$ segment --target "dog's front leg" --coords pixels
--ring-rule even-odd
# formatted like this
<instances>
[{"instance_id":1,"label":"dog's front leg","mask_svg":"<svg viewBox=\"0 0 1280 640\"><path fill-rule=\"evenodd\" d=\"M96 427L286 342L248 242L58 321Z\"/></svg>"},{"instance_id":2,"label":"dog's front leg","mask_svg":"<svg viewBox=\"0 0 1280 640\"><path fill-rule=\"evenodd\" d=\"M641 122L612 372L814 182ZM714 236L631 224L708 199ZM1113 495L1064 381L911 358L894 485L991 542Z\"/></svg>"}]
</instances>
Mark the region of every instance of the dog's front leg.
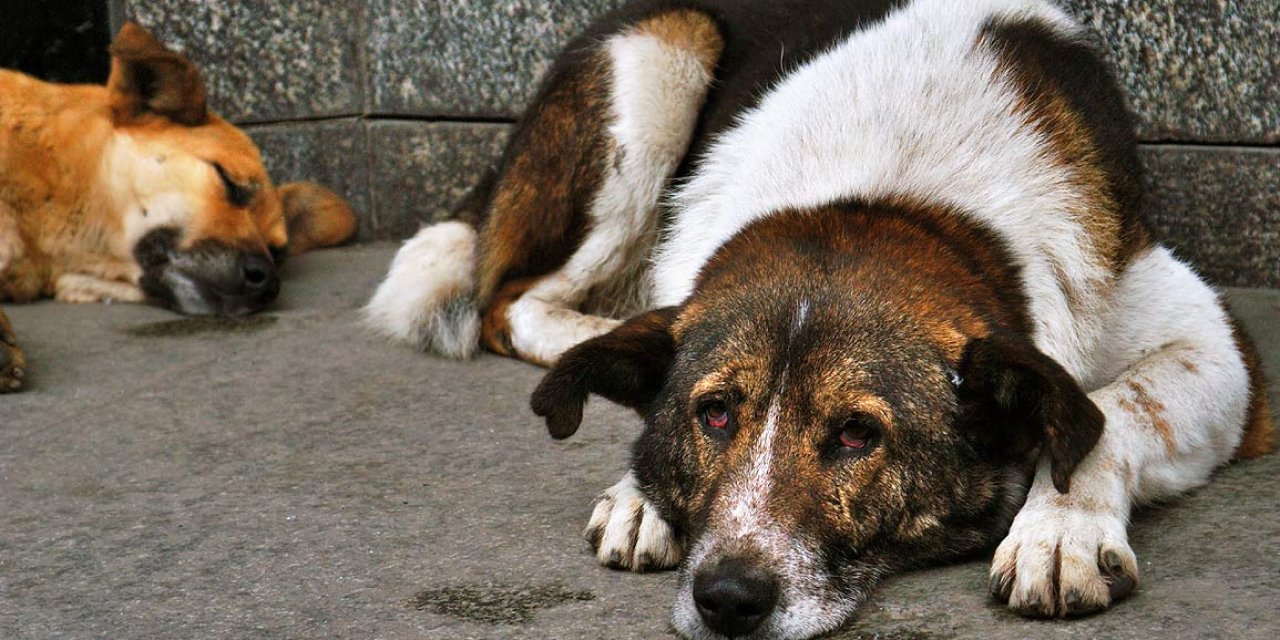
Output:
<instances>
[{"instance_id":1,"label":"dog's front leg","mask_svg":"<svg viewBox=\"0 0 1280 640\"><path fill-rule=\"evenodd\" d=\"M55 299L62 302L79 303L112 302L126 302L133 303L145 301L145 295L141 288L129 282L103 279L95 276L83 274L63 274L55 280Z\"/></svg>"},{"instance_id":2,"label":"dog's front leg","mask_svg":"<svg viewBox=\"0 0 1280 640\"><path fill-rule=\"evenodd\" d=\"M1110 339L1097 356L1110 383L1089 395L1107 418L1102 438L1072 476L1069 493L1061 494L1054 488L1047 463L1040 464L1026 503L996 553L991 571L993 593L1021 614L1046 617L1080 615L1104 609L1130 593L1138 581L1138 566L1126 534L1132 506L1166 498L1206 482L1212 470L1233 457L1247 426L1264 419L1263 399L1257 399L1261 385L1252 379L1229 320L1213 292L1163 249L1156 249L1130 267L1117 293L1118 304L1108 323Z\"/></svg>"},{"instance_id":3,"label":"dog's front leg","mask_svg":"<svg viewBox=\"0 0 1280 640\"><path fill-rule=\"evenodd\" d=\"M608 567L639 572L674 568L679 562L683 551L673 529L639 490L635 477L630 471L616 484L599 497L584 535L591 544L600 563Z\"/></svg>"},{"instance_id":4,"label":"dog's front leg","mask_svg":"<svg viewBox=\"0 0 1280 640\"><path fill-rule=\"evenodd\" d=\"M25 359L17 344L15 335L9 320L4 312L0 309L0 394L21 390L24 384L25 372Z\"/></svg>"}]
</instances>

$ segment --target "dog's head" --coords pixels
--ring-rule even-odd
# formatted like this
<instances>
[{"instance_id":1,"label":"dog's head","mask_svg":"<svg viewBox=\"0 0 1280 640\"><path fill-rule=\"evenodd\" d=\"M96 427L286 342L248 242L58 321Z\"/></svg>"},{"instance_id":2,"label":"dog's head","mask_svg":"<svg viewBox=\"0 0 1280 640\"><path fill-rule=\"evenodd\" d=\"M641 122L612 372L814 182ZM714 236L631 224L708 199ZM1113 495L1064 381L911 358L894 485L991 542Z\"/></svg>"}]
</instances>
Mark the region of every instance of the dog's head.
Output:
<instances>
[{"instance_id":1,"label":"dog's head","mask_svg":"<svg viewBox=\"0 0 1280 640\"><path fill-rule=\"evenodd\" d=\"M993 274L951 268L969 244L980 249L982 239L964 229L940 229L937 220L922 222L910 212L861 208L832 215L811 213L783 214L749 228L721 249L703 271L694 294L680 307L652 311L567 352L534 393L533 406L557 438L574 434L591 392L640 411L647 423L634 451L633 469L645 494L684 536L687 549L674 616L675 625L686 637L806 638L842 625L884 573L975 552L1007 526L1025 493L1024 481L1038 451L1050 457L1053 480L1066 492L1072 470L1101 434L1102 415L1069 375L1028 341L996 327L1005 323L991 295L1015 271L989 260Z\"/></svg>"},{"instance_id":2,"label":"dog's head","mask_svg":"<svg viewBox=\"0 0 1280 640\"><path fill-rule=\"evenodd\" d=\"M355 233L355 216L343 199L320 186L301 182L276 188L267 175L258 150L246 134L206 109L203 81L191 60L165 47L139 25L127 23L111 46L113 61L108 85L113 131L104 159L106 199L118 214L117 252L133 255L141 271L140 285L152 302L187 314L236 315L258 311L273 300L280 289L276 271L283 257L311 248L342 243Z\"/></svg>"}]
</instances>

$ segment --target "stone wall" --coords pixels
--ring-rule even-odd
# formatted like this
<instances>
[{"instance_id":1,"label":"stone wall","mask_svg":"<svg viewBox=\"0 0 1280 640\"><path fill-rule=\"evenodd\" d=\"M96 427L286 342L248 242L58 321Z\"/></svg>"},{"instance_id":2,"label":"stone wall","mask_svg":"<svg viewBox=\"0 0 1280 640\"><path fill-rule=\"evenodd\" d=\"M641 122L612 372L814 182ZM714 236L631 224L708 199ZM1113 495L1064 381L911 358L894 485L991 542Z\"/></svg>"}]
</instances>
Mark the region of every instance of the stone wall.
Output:
<instances>
[{"instance_id":1,"label":"stone wall","mask_svg":"<svg viewBox=\"0 0 1280 640\"><path fill-rule=\"evenodd\" d=\"M261 145L277 180L305 178L329 183L348 196L362 214L363 239L403 238L422 222L446 218L451 206L498 154L514 120L560 45L594 17L622 0L370 0L358 3L327 0L248 0L213 2L197 0L115 0L118 16L134 17L200 62L210 83L213 105L225 116L244 125ZM1280 0L1066 0L1066 6L1099 34L1139 116L1143 156L1149 168L1151 189L1149 214L1159 233L1220 285L1280 286L1280 64Z\"/></svg>"}]
</instances>

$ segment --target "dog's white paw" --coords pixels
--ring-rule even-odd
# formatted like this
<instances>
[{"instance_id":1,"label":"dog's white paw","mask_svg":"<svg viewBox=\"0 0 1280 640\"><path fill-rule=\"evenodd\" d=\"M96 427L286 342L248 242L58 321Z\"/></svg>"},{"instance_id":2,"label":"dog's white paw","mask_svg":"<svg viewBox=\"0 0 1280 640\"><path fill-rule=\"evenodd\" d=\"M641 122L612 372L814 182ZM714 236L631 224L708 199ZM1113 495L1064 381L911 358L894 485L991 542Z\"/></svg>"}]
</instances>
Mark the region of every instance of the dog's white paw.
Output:
<instances>
[{"instance_id":1,"label":"dog's white paw","mask_svg":"<svg viewBox=\"0 0 1280 640\"><path fill-rule=\"evenodd\" d=\"M611 568L641 572L674 568L679 563L681 556L681 547L673 529L641 493L632 474L628 473L621 481L604 492L598 500L584 535L591 544L600 563Z\"/></svg>"},{"instance_id":2,"label":"dog's white paw","mask_svg":"<svg viewBox=\"0 0 1280 640\"><path fill-rule=\"evenodd\" d=\"M1064 617L1086 615L1107 608L1132 592L1138 581L1138 570L1136 558L1128 543L1125 518L1105 509L1091 509L1050 503L1025 507L1017 516L1008 535L995 554L990 574L992 594L1020 614L1033 617Z\"/></svg>"}]
</instances>

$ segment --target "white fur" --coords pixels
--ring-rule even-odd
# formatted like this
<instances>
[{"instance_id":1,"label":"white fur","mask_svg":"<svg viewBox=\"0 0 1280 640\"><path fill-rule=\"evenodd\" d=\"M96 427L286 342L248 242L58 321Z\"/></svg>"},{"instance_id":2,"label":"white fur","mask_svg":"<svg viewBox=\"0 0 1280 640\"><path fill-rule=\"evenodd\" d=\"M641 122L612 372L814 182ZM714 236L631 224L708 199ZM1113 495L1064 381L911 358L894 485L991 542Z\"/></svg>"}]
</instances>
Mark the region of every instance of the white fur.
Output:
<instances>
[{"instance_id":1,"label":"white fur","mask_svg":"<svg viewBox=\"0 0 1280 640\"><path fill-rule=\"evenodd\" d=\"M681 571L680 586L673 612L673 624L686 638L716 638L704 625L695 603L693 592L694 577L709 563L715 563L725 556L747 552L757 556L778 575L782 592L778 608L752 637L771 638L808 637L830 629L853 610L865 594L842 593L827 584L818 555L802 540L795 539L769 514L768 501L772 492L775 454L774 443L780 428L780 407L786 388L787 371L783 371L776 393L769 406L764 427L751 446L749 467L743 476L731 480L724 487L724 497L717 501L708 533L700 538ZM798 332L807 320L809 303L803 303L797 310L792 329Z\"/></svg>"},{"instance_id":2,"label":"white fur","mask_svg":"<svg viewBox=\"0 0 1280 640\"><path fill-rule=\"evenodd\" d=\"M681 559L681 548L672 528L657 512L639 490L633 474L629 473L599 497L584 535L589 540L598 540L597 558L601 564L640 571L673 568Z\"/></svg>"},{"instance_id":3,"label":"white fur","mask_svg":"<svg viewBox=\"0 0 1280 640\"><path fill-rule=\"evenodd\" d=\"M1089 395L1106 416L1106 428L1099 444L1074 473L1070 494L1060 495L1053 487L1047 463L1042 461L1025 504L993 560L992 576L1012 585L1010 606L1048 614L1062 610L1065 592L1079 593L1091 604L1104 607L1111 601L1098 565L1101 553L1116 552L1131 576L1137 577L1137 562L1127 540L1128 515L1135 504L1160 500L1207 482L1212 470L1229 460L1240 442L1249 396L1248 372L1237 350L1227 317L1213 291L1165 249L1157 247L1132 264L1117 285L1115 306L1105 320L1108 339L1100 344L1093 360L1099 364L1092 377L1109 381ZM1055 586L1053 549L1060 548L1061 566ZM1163 435L1155 420L1162 420L1168 433Z\"/></svg>"},{"instance_id":4,"label":"white fur","mask_svg":"<svg viewBox=\"0 0 1280 640\"><path fill-rule=\"evenodd\" d=\"M590 210L591 232L561 270L543 279L508 309L512 344L520 357L547 365L555 362L564 351L582 341L613 329L617 322L578 312L593 290L614 281L645 262L656 228L657 206L664 189L688 147L711 77L695 53L670 45L652 35L631 31L609 39L605 46L612 68L611 111L612 123L608 129L616 145L601 188ZM628 314L642 311L650 300L641 295L638 308L614 310ZM637 284L645 291L649 285L642 273Z\"/></svg>"},{"instance_id":5,"label":"white fur","mask_svg":"<svg viewBox=\"0 0 1280 640\"><path fill-rule=\"evenodd\" d=\"M421 349L458 359L470 358L478 347L480 320L472 300L475 286L476 232L465 223L453 221L425 227L402 247L393 261L388 275L364 310L367 325L386 336L414 344Z\"/></svg>"},{"instance_id":6,"label":"white fur","mask_svg":"<svg viewBox=\"0 0 1280 640\"><path fill-rule=\"evenodd\" d=\"M1054 264L1071 277L1073 288L1088 293L1107 277L1075 215L1084 197L1070 173L1045 152L1045 139L1017 113L1018 93L1000 72L997 52L974 45L985 23L994 16L1038 16L1067 33L1076 32L1067 17L1047 3L1024 0L918 0L873 26L857 33L786 77L710 148L696 175L672 196L677 215L655 262L655 296L658 307L678 304L690 294L700 268L721 245L749 223L782 210L813 207L848 198L902 195L955 205L1007 238L1021 264L1038 334L1051 355L1077 376L1085 369L1082 353L1093 343L1095 328L1087 319L1073 316L1055 274ZM1091 297L1084 306L1102 304Z\"/></svg>"},{"instance_id":7,"label":"white fur","mask_svg":"<svg viewBox=\"0 0 1280 640\"><path fill-rule=\"evenodd\" d=\"M112 302L142 302L146 299L143 291L136 285L126 282L107 280L84 274L63 274L55 280L55 299L62 302L79 303ZM174 293L179 296L179 301L182 302L181 291L175 288ZM180 307L185 311L190 311L185 307Z\"/></svg>"}]
</instances>

